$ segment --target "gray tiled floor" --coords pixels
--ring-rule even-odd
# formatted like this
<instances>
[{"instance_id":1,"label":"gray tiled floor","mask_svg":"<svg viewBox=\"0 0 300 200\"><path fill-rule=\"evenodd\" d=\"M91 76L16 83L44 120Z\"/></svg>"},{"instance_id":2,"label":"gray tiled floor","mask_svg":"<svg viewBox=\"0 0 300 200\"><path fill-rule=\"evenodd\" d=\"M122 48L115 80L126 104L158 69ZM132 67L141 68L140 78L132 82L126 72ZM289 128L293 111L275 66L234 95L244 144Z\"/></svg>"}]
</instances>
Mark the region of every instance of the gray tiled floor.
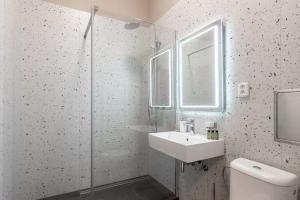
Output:
<instances>
[{"instance_id":1,"label":"gray tiled floor","mask_svg":"<svg viewBox=\"0 0 300 200\"><path fill-rule=\"evenodd\" d=\"M104 190L98 191L95 193L94 197L79 197L79 193L73 193L61 196L43 199L46 200L166 200L173 199L173 193L159 183L150 177L149 179L142 180L131 183L124 185Z\"/></svg>"}]
</instances>

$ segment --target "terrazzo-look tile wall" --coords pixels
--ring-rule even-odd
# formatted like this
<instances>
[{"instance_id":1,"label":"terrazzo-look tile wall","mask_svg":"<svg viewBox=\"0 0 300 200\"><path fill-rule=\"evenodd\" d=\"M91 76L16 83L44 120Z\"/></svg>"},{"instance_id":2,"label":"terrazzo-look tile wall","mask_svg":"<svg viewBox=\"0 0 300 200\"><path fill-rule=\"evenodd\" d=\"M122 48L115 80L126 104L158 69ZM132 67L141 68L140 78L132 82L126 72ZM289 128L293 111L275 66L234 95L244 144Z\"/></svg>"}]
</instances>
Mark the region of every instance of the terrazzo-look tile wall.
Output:
<instances>
[{"instance_id":1,"label":"terrazzo-look tile wall","mask_svg":"<svg viewBox=\"0 0 300 200\"><path fill-rule=\"evenodd\" d=\"M89 18L88 14L50 4L43 1L34 0L28 1L6 1L7 7L6 15L13 19L8 21L7 42L8 47L5 70L5 96L8 95L4 105L5 109L4 114L9 117L6 121L5 133L9 141L5 145L5 149L10 153L4 157L10 161L4 163L7 165L6 180L12 181L10 190L4 199L26 199L30 200L77 190L88 185L80 185L80 134L89 135L89 129L81 130L80 123L88 123L88 120L82 121L80 113L81 103L86 91L80 90L89 82L80 83L88 73L80 73L83 66L89 62L88 55L89 47L83 44L82 36Z\"/></svg>"},{"instance_id":2,"label":"terrazzo-look tile wall","mask_svg":"<svg viewBox=\"0 0 300 200\"><path fill-rule=\"evenodd\" d=\"M3 178L5 184L1 187L2 199L6 200L15 199L34 199L80 189L79 162L80 143L79 138L79 117L80 94L78 89L80 65L76 63L85 61L84 47L82 47L82 34L88 19L87 14L59 7L40 1L5 1L5 30L4 41L5 57L2 63L3 69L3 106L3 133L2 148L4 152L3 171ZM81 74L84 76L89 74ZM88 133L88 130L83 133Z\"/></svg>"},{"instance_id":3,"label":"terrazzo-look tile wall","mask_svg":"<svg viewBox=\"0 0 300 200\"><path fill-rule=\"evenodd\" d=\"M5 21L5 47L5 51L4 83L3 91L4 95L3 128L5 133L3 143L4 156L3 179L5 183L3 190L3 200L30 200L75 191L89 187L90 179L90 88L90 36L85 42L82 37L89 19L90 14L54 5L40 0L29 0L18 1L5 1L5 16L9 16L9 21ZM153 31L146 28L130 31L123 29L124 23L96 16L95 27L95 60L96 64L95 73L95 111L95 185L104 184L148 174L148 148L146 132L154 131L149 123L147 107L148 103L147 96L148 89L147 69Z\"/></svg>"},{"instance_id":4,"label":"terrazzo-look tile wall","mask_svg":"<svg viewBox=\"0 0 300 200\"><path fill-rule=\"evenodd\" d=\"M281 13L281 48L280 71L280 89L300 89L300 56L300 39L299 35L300 27L300 2L296 0L282 0ZM286 170L294 172L300 176L300 147L298 146L286 144L281 144L281 148L282 166ZM298 198L300 199L300 194Z\"/></svg>"},{"instance_id":5,"label":"terrazzo-look tile wall","mask_svg":"<svg viewBox=\"0 0 300 200\"><path fill-rule=\"evenodd\" d=\"M265 0L241 1L229 0L225 1L215 0L181 0L164 16L157 22L161 25L169 27L178 31L179 38L198 28L216 19L223 18L225 27L226 43L225 59L226 63L226 111L222 113L179 113L178 118L187 116L196 118L196 132L203 134L205 121L217 121L221 136L226 139L226 153L224 157L208 160L209 172L199 172L196 167L187 167L185 173L180 175L180 199L187 200L212 200L213 183L216 183L216 200L228 199L228 193L222 178L222 168L236 158L243 157L251 159L293 172L300 176L300 147L274 142L273 117L273 91L278 89L299 88L300 81L299 60L299 14L300 10L298 0ZM251 85L251 97L244 99L237 98L237 83L246 81Z\"/></svg>"},{"instance_id":6,"label":"terrazzo-look tile wall","mask_svg":"<svg viewBox=\"0 0 300 200\"><path fill-rule=\"evenodd\" d=\"M8 17L10 12L14 10L13 2L3 0L1 1L3 12L1 12L2 17L2 26L4 27L1 31L2 35L1 39L3 43L2 42L1 50L3 54L1 65L2 70L1 73L2 93L1 98L2 98L1 102L2 106L1 112L2 118L1 124L2 132L1 145L2 155L1 168L2 166L1 177L2 184L1 191L1 199L13 199L12 190L13 192L13 186L14 172L12 169L14 160L19 158L13 158L14 153L16 150L13 145L14 136L13 132L15 127L13 122L14 114L14 86L15 84L13 80L14 74L14 69L12 66L14 65L15 57L14 50L17 44L14 42L14 35L10 33L12 33L15 27L15 23L14 23L16 19L12 16Z\"/></svg>"}]
</instances>

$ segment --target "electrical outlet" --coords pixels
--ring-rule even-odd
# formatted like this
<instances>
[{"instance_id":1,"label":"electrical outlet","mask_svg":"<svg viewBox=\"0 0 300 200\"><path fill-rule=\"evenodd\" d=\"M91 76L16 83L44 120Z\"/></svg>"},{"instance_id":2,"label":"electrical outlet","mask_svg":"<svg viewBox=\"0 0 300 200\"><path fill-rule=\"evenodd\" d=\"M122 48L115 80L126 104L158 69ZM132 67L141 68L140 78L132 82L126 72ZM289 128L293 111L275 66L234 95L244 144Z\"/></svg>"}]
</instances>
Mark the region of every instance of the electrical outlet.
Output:
<instances>
[{"instance_id":1,"label":"electrical outlet","mask_svg":"<svg viewBox=\"0 0 300 200\"><path fill-rule=\"evenodd\" d=\"M249 97L250 95L249 83L247 82L242 82L238 84L238 97L241 98Z\"/></svg>"}]
</instances>

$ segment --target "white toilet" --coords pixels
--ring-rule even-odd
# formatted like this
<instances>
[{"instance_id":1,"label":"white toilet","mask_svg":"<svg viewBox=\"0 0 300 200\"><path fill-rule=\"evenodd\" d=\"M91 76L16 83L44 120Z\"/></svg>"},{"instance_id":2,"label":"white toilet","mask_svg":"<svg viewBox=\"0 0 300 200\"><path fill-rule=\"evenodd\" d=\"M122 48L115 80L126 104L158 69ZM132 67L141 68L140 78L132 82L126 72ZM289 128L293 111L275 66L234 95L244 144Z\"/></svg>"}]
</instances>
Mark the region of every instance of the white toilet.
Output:
<instances>
[{"instance_id":1,"label":"white toilet","mask_svg":"<svg viewBox=\"0 0 300 200\"><path fill-rule=\"evenodd\" d=\"M242 158L240 158L231 162L230 187L230 200L297 200L298 182L298 177L294 174L266 165L253 161Z\"/></svg>"}]
</instances>

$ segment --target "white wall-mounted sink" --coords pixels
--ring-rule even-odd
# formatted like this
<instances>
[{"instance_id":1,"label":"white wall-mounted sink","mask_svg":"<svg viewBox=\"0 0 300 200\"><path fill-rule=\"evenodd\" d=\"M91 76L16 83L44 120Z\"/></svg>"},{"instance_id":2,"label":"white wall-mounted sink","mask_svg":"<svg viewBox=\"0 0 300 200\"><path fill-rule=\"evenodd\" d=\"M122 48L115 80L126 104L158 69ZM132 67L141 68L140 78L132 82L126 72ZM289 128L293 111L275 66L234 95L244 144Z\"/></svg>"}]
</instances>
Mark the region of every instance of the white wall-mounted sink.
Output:
<instances>
[{"instance_id":1,"label":"white wall-mounted sink","mask_svg":"<svg viewBox=\"0 0 300 200\"><path fill-rule=\"evenodd\" d=\"M149 143L150 147L168 155L184 162L189 163L201 160L203 160L224 155L224 139L216 140L208 140L205 135L194 134L190 133L172 132L159 132L157 133L149 133Z\"/></svg>"}]
</instances>

